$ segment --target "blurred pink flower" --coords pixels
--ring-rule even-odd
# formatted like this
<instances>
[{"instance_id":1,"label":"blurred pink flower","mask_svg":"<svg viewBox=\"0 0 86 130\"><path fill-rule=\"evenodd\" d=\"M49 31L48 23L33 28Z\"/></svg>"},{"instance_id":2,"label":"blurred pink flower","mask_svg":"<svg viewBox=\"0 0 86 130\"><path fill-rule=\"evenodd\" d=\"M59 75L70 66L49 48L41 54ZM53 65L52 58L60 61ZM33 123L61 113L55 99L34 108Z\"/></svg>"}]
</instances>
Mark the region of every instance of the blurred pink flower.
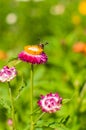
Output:
<instances>
[{"instance_id":1,"label":"blurred pink flower","mask_svg":"<svg viewBox=\"0 0 86 130\"><path fill-rule=\"evenodd\" d=\"M29 46L25 46L24 49L24 51L20 52L18 56L19 59L25 62L28 62L32 64L42 64L47 62L47 58L48 59L46 54L44 53L42 44L40 45L34 45L30 46L29 44Z\"/></svg>"},{"instance_id":2,"label":"blurred pink flower","mask_svg":"<svg viewBox=\"0 0 86 130\"><path fill-rule=\"evenodd\" d=\"M58 93L53 94L51 93L50 93L45 96L41 95L41 99L38 101L38 105L39 105L43 112L53 113L60 109L62 105L61 106L62 99L58 94Z\"/></svg>"},{"instance_id":3,"label":"blurred pink flower","mask_svg":"<svg viewBox=\"0 0 86 130\"><path fill-rule=\"evenodd\" d=\"M16 67L13 67L9 68L8 66L4 66L0 71L0 82L8 82L14 78L16 76L17 72L15 68Z\"/></svg>"},{"instance_id":4,"label":"blurred pink flower","mask_svg":"<svg viewBox=\"0 0 86 130\"><path fill-rule=\"evenodd\" d=\"M7 124L10 126L14 125L13 124L13 122L11 118L10 117L7 121Z\"/></svg>"}]
</instances>

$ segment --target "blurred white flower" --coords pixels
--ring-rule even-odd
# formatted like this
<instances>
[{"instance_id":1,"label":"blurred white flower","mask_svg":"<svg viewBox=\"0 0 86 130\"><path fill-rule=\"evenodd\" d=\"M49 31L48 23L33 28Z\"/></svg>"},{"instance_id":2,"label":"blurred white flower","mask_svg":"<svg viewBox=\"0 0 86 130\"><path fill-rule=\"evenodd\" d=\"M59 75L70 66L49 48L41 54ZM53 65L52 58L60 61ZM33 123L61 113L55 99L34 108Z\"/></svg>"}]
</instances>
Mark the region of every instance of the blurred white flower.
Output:
<instances>
[{"instance_id":1,"label":"blurred white flower","mask_svg":"<svg viewBox=\"0 0 86 130\"><path fill-rule=\"evenodd\" d=\"M51 8L50 10L51 14L55 15L59 15L63 14L65 10L65 6L63 4L60 4L56 5L52 7Z\"/></svg>"},{"instance_id":2,"label":"blurred white flower","mask_svg":"<svg viewBox=\"0 0 86 130\"><path fill-rule=\"evenodd\" d=\"M9 13L6 18L6 22L9 24L15 24L17 20L17 15L14 13Z\"/></svg>"}]
</instances>

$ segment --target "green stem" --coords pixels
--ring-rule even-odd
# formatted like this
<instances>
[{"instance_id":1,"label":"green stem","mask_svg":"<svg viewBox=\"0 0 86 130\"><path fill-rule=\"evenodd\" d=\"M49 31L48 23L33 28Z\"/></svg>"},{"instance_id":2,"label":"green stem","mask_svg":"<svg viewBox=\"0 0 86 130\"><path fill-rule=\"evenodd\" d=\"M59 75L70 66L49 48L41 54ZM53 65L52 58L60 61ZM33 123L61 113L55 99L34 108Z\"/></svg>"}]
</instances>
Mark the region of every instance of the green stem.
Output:
<instances>
[{"instance_id":1,"label":"green stem","mask_svg":"<svg viewBox=\"0 0 86 130\"><path fill-rule=\"evenodd\" d=\"M12 93L11 86L9 82L8 83L9 88L9 92L11 103L12 115L13 126L12 130L16 130L15 121L15 116L14 103Z\"/></svg>"},{"instance_id":2,"label":"green stem","mask_svg":"<svg viewBox=\"0 0 86 130\"><path fill-rule=\"evenodd\" d=\"M30 95L31 101L31 125L30 130L34 130L33 121L33 113L32 115L33 111L33 64L31 64L31 90L30 94L32 95Z\"/></svg>"},{"instance_id":3,"label":"green stem","mask_svg":"<svg viewBox=\"0 0 86 130\"><path fill-rule=\"evenodd\" d=\"M46 113L44 112L36 119L37 120L33 123L36 124L39 119Z\"/></svg>"},{"instance_id":4,"label":"green stem","mask_svg":"<svg viewBox=\"0 0 86 130\"><path fill-rule=\"evenodd\" d=\"M40 111L40 108L38 108L32 111L34 112L29 114L31 115L37 112L38 111Z\"/></svg>"}]
</instances>

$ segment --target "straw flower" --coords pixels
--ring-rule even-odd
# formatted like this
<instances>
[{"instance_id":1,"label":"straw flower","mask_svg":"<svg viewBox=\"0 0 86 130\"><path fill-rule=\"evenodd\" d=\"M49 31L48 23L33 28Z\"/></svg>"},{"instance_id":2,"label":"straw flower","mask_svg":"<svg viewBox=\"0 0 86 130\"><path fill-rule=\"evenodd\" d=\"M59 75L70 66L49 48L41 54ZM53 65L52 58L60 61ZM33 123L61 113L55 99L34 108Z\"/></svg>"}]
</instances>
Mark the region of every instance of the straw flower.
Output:
<instances>
[{"instance_id":1,"label":"straw flower","mask_svg":"<svg viewBox=\"0 0 86 130\"><path fill-rule=\"evenodd\" d=\"M17 72L15 68L16 67L13 67L9 68L8 66L4 66L0 71L0 82L8 82L14 78L16 76Z\"/></svg>"},{"instance_id":2,"label":"straw flower","mask_svg":"<svg viewBox=\"0 0 86 130\"><path fill-rule=\"evenodd\" d=\"M47 62L47 58L48 60L46 53L45 55L43 48L44 50L44 48L43 44L38 44L40 45L29 45L24 47L24 51L20 52L18 56L19 59L25 62L27 62L33 64L42 64Z\"/></svg>"},{"instance_id":3,"label":"straw flower","mask_svg":"<svg viewBox=\"0 0 86 130\"><path fill-rule=\"evenodd\" d=\"M61 106L62 98L57 94L59 93L56 93L52 94L54 93L50 93L46 95L44 96L45 95L41 95L41 99L38 101L38 105L39 105L43 112L52 113L53 113L60 109L62 105Z\"/></svg>"}]
</instances>

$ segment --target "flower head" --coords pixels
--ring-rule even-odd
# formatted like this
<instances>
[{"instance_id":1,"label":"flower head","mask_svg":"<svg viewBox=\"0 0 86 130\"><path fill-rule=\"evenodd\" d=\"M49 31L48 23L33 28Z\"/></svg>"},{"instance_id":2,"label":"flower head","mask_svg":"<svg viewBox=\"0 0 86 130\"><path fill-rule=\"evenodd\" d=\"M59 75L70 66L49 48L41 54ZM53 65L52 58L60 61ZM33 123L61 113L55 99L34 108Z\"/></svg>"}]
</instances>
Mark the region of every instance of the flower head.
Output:
<instances>
[{"instance_id":1,"label":"flower head","mask_svg":"<svg viewBox=\"0 0 86 130\"><path fill-rule=\"evenodd\" d=\"M55 94L50 93L45 96L41 95L41 99L38 101L38 105L41 107L42 111L50 113L53 113L60 109L62 105L61 106L62 98L57 94L59 93L53 93Z\"/></svg>"},{"instance_id":2,"label":"flower head","mask_svg":"<svg viewBox=\"0 0 86 130\"><path fill-rule=\"evenodd\" d=\"M41 64L46 63L48 58L47 57L47 56L44 52L44 50L43 52L44 46L41 44L37 45L33 45L31 46L29 45L24 47L24 52L23 50L20 54L19 52L18 58L23 61L26 62L28 62L32 64Z\"/></svg>"},{"instance_id":3,"label":"flower head","mask_svg":"<svg viewBox=\"0 0 86 130\"><path fill-rule=\"evenodd\" d=\"M8 82L14 78L16 76L17 72L15 68L16 67L13 67L9 68L8 66L4 66L0 71L0 82Z\"/></svg>"}]
</instances>

